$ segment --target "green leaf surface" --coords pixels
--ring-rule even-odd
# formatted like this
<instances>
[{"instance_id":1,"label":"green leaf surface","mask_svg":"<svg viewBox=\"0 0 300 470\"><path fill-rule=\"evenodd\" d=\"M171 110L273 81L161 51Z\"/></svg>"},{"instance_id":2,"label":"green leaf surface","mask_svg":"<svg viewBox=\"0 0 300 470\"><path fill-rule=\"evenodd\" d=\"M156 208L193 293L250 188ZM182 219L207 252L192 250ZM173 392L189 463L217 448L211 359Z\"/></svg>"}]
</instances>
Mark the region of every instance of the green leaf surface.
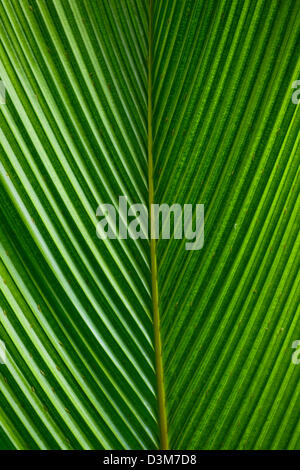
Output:
<instances>
[{"instance_id":1,"label":"green leaf surface","mask_svg":"<svg viewBox=\"0 0 300 470\"><path fill-rule=\"evenodd\" d=\"M0 0L0 78L6 86L6 104L0 104L0 338L6 346L6 364L0 364L0 449L300 449L299 365L292 363L292 342L300 338L299 279L300 107L292 102L293 82L300 78L300 0ZM128 204L205 204L205 241L202 250L186 251L186 239L98 239L96 209L102 202L117 205L121 195L127 195Z\"/></svg>"}]
</instances>

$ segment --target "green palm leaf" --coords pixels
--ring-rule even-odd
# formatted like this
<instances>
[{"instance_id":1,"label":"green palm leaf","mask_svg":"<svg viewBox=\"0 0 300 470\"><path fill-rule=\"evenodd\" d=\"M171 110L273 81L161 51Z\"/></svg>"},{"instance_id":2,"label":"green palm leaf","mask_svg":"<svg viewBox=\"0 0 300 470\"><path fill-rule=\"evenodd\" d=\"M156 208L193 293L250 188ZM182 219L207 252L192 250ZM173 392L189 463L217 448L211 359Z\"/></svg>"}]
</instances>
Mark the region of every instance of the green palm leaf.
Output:
<instances>
[{"instance_id":1,"label":"green palm leaf","mask_svg":"<svg viewBox=\"0 0 300 470\"><path fill-rule=\"evenodd\" d=\"M6 104L0 104L0 338L6 346L6 362L0 366L0 449L137 449L141 448L204 449L299 449L299 366L291 361L293 341L299 339L299 108L292 100L293 82L299 78L300 1L296 0L209 0L29 0L0 0L0 77L6 86ZM126 195L129 203L205 204L205 243L200 251L186 251L186 240L98 239L96 209L103 202L117 206L120 195Z\"/></svg>"}]
</instances>

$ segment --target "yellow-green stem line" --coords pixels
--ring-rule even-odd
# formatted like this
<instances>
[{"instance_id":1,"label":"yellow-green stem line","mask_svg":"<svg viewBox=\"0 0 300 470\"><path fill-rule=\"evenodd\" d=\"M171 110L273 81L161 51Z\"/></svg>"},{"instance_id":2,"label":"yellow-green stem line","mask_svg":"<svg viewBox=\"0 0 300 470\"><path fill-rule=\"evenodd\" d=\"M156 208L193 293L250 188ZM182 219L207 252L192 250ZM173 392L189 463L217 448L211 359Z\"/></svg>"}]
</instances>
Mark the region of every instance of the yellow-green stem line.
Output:
<instances>
[{"instance_id":1,"label":"yellow-green stem line","mask_svg":"<svg viewBox=\"0 0 300 470\"><path fill-rule=\"evenodd\" d=\"M149 199L150 229L151 274L152 280L152 295L153 315L154 335L155 357L157 384L158 414L160 433L160 441L161 449L166 450L169 448L168 443L167 420L163 371L162 350L160 330L160 318L158 296L158 282L157 269L156 246L156 241L152 236L154 224L154 215L152 210L154 202L153 164L153 147L152 124L152 47L153 25L153 1L149 0L149 38L148 61L148 177Z\"/></svg>"}]
</instances>

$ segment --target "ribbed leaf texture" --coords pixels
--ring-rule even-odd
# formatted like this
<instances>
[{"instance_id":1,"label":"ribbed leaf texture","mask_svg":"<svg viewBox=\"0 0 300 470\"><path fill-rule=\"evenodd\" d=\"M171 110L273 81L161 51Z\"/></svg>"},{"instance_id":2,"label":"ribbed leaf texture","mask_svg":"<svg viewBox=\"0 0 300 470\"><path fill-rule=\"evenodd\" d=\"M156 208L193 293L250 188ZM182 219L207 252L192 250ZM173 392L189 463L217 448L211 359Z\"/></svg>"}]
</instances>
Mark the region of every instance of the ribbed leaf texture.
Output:
<instances>
[{"instance_id":1,"label":"ribbed leaf texture","mask_svg":"<svg viewBox=\"0 0 300 470\"><path fill-rule=\"evenodd\" d=\"M0 449L151 449L168 446L173 449L300 449L299 365L292 363L292 343L300 338L299 279L299 141L300 107L292 102L293 82L300 78L300 0L0 0L0 77L6 86L6 104L0 104L0 338L6 346L6 364L0 364ZM205 243L200 251L186 251L184 239L157 240L154 259L147 239L98 239L96 210L100 203L118 204L119 195L126 195L129 203L149 203L150 184L154 186L153 203L205 204ZM153 299L153 286L158 283L158 310ZM161 336L162 358L155 337ZM164 414L167 418L167 432L163 428Z\"/></svg>"}]
</instances>

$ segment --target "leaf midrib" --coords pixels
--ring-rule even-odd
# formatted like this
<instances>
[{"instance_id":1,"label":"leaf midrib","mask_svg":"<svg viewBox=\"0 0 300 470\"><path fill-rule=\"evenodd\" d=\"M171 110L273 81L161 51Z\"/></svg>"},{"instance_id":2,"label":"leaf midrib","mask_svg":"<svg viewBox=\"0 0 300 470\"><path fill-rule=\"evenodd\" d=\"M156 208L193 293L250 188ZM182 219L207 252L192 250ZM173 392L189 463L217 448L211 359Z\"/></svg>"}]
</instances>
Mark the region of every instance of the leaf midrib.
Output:
<instances>
[{"instance_id":1,"label":"leaf midrib","mask_svg":"<svg viewBox=\"0 0 300 470\"><path fill-rule=\"evenodd\" d=\"M152 209L154 202L153 160L153 145L152 122L152 86L153 38L153 0L149 0L149 19L148 42L148 82L147 86L148 90L148 133L147 137L148 143L148 180L149 202L150 226L150 245L151 267L152 300L153 316L154 340L155 360L157 387L158 415L158 423L160 435L160 448L166 451L169 447L168 441L167 418L165 399L164 376L163 371L162 350L160 326L160 317L158 297L158 277L156 251L156 240L151 236L154 223L154 215Z\"/></svg>"}]
</instances>

